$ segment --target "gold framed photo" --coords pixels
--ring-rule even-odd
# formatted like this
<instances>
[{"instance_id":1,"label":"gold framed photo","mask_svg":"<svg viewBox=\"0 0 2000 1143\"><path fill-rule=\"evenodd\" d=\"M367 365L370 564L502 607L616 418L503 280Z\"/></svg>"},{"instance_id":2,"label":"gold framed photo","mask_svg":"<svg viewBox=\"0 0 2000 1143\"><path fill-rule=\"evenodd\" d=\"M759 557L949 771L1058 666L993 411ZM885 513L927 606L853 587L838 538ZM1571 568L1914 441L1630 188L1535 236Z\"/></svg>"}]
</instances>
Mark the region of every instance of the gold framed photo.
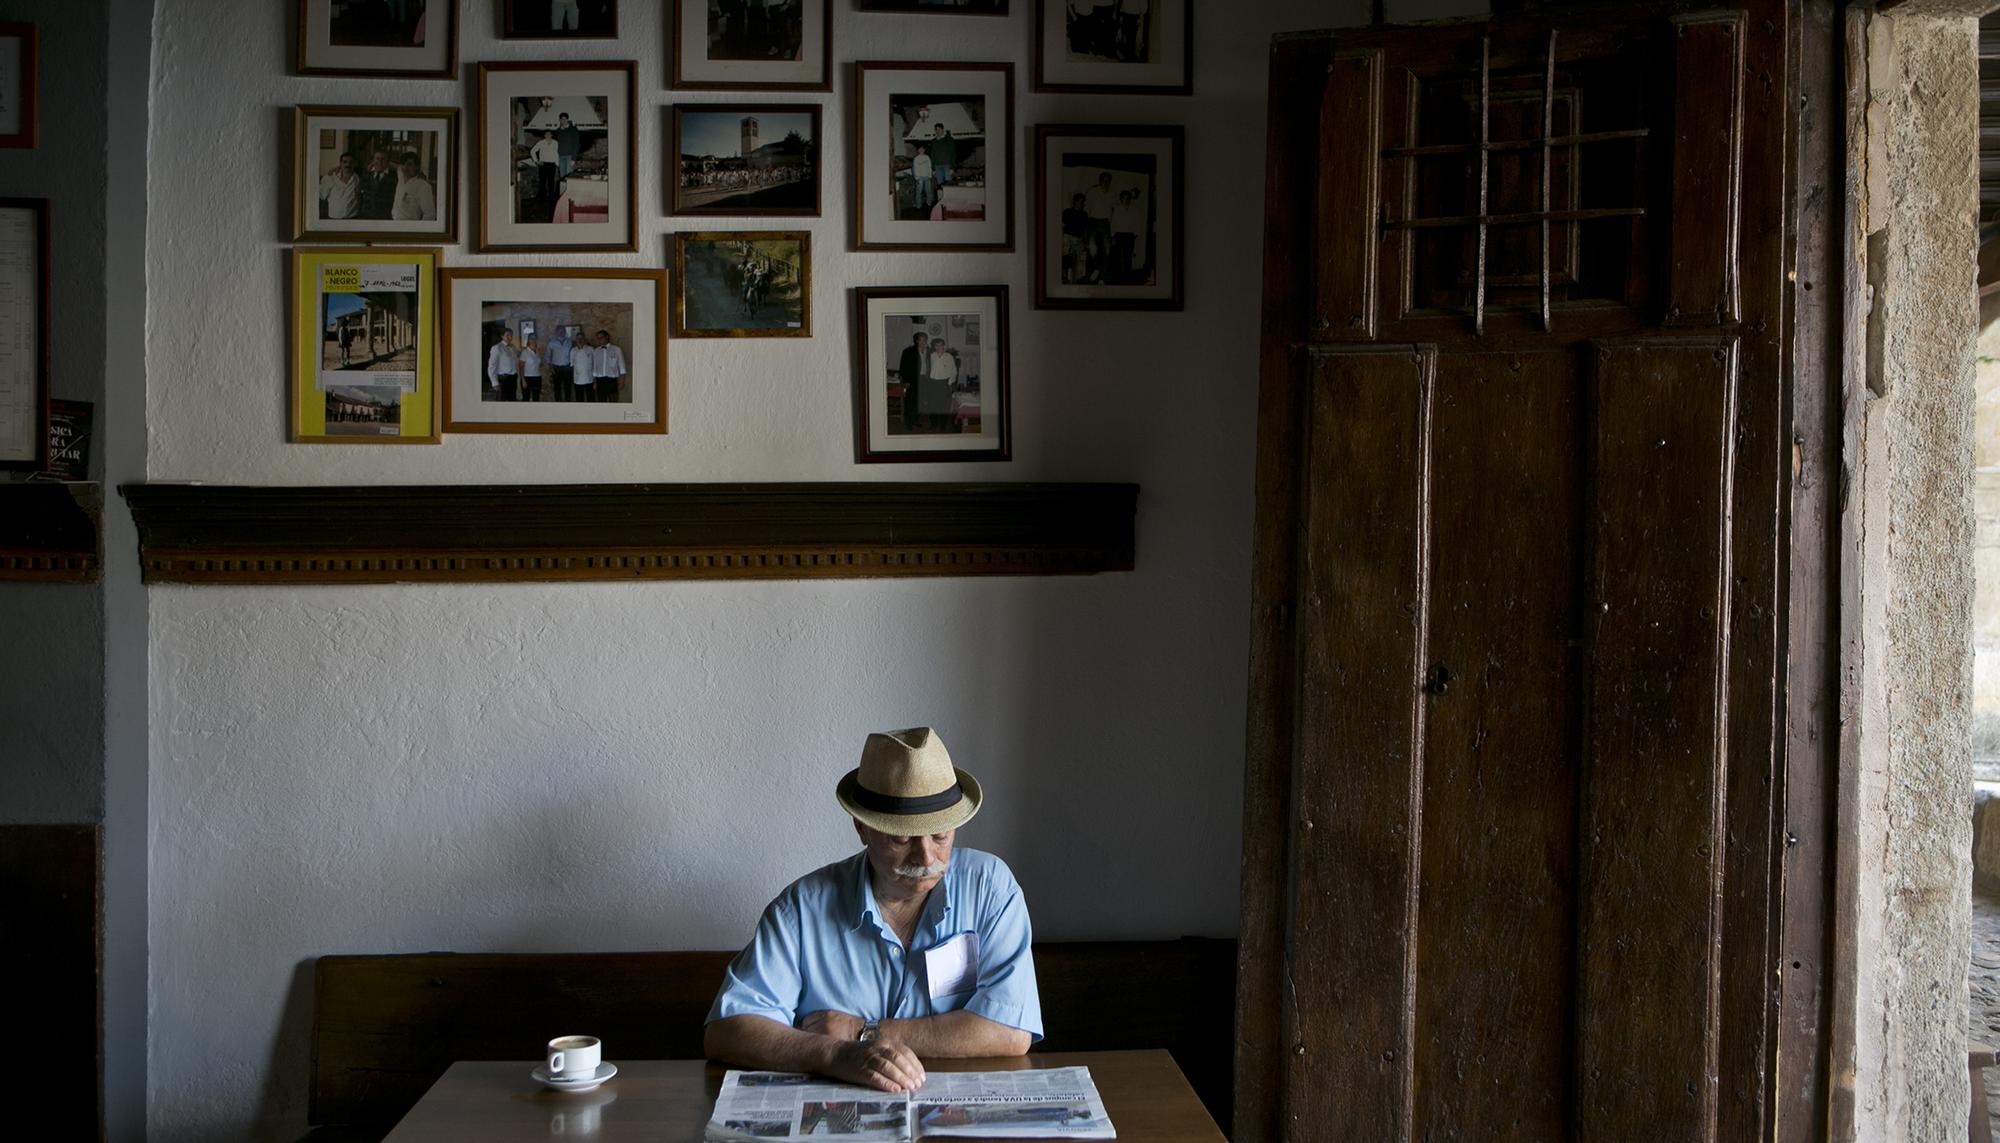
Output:
<instances>
[{"instance_id":1,"label":"gold framed photo","mask_svg":"<svg viewBox=\"0 0 2000 1143\"><path fill-rule=\"evenodd\" d=\"M290 395L290 439L295 442L354 444L433 444L439 441L437 366L437 273L442 251L436 248L341 248L297 247L292 250L293 343Z\"/></svg>"},{"instance_id":2,"label":"gold framed photo","mask_svg":"<svg viewBox=\"0 0 2000 1143\"><path fill-rule=\"evenodd\" d=\"M804 231L716 231L674 234L673 337L811 337L811 235Z\"/></svg>"},{"instance_id":3,"label":"gold framed photo","mask_svg":"<svg viewBox=\"0 0 2000 1143\"><path fill-rule=\"evenodd\" d=\"M441 274L445 427L450 432L525 433L665 433L667 428L667 276L664 270L608 268L450 268Z\"/></svg>"},{"instance_id":4,"label":"gold framed photo","mask_svg":"<svg viewBox=\"0 0 2000 1143\"><path fill-rule=\"evenodd\" d=\"M458 235L458 109L446 107L371 107L303 105L294 108L294 237L299 239L391 243L456 242Z\"/></svg>"}]
</instances>

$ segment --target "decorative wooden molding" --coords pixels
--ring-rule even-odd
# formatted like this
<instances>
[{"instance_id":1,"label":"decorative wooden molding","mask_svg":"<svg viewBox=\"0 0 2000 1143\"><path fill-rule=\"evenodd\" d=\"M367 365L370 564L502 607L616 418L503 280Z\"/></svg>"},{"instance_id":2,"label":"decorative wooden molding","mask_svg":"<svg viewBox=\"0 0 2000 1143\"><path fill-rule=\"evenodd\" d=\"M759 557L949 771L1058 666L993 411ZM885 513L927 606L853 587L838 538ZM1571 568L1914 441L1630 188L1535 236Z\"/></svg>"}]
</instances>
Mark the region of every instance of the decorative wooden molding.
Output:
<instances>
[{"instance_id":1,"label":"decorative wooden molding","mask_svg":"<svg viewBox=\"0 0 2000 1143\"><path fill-rule=\"evenodd\" d=\"M763 484L273 487L137 484L120 486L137 522L144 579L147 583L312 584L1087 574L1133 568L1136 484L967 484L855 483L851 484Z\"/></svg>"},{"instance_id":2,"label":"decorative wooden molding","mask_svg":"<svg viewBox=\"0 0 2000 1143\"><path fill-rule=\"evenodd\" d=\"M0 483L0 581L15 582L27 581L95 583L101 574L100 526L102 487L93 483Z\"/></svg>"}]
</instances>

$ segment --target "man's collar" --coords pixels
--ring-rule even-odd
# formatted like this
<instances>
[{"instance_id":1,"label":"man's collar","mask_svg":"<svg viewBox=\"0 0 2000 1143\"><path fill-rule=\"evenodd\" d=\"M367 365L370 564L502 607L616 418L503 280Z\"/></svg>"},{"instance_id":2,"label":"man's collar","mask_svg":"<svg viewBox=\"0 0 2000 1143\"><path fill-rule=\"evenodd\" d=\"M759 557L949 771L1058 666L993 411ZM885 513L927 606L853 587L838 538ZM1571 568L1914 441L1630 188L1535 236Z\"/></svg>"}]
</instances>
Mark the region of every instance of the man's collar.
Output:
<instances>
[{"instance_id":1,"label":"man's collar","mask_svg":"<svg viewBox=\"0 0 2000 1143\"><path fill-rule=\"evenodd\" d=\"M872 867L865 849L855 857L858 870L852 884L857 895L853 931L872 926L884 935L895 936L879 910L872 886ZM942 934L948 927L952 904L948 887L958 858L955 852L946 873L926 898L922 915L935 916L931 926L933 935Z\"/></svg>"}]
</instances>

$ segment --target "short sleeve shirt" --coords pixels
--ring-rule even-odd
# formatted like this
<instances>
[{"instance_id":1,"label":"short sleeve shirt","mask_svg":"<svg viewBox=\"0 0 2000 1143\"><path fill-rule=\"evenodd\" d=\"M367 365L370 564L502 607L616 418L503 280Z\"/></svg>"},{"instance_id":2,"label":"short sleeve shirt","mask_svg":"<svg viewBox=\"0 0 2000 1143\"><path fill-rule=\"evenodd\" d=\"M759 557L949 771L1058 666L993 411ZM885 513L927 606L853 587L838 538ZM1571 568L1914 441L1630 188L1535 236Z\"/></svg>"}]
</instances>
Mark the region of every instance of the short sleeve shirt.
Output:
<instances>
[{"instance_id":1,"label":"short sleeve shirt","mask_svg":"<svg viewBox=\"0 0 2000 1143\"><path fill-rule=\"evenodd\" d=\"M908 949L900 942L875 902L865 850L798 879L766 907L748 946L731 961L707 1022L739 1015L759 1015L791 1027L803 1016L826 1009L869 1020L919 1018L962 1009L1043 1039L1042 1017L1032 957L1032 932L1022 892L1005 863L989 853L955 848L946 875L928 897ZM977 969L970 987L933 999L926 971L927 953L969 933L977 935Z\"/></svg>"}]
</instances>

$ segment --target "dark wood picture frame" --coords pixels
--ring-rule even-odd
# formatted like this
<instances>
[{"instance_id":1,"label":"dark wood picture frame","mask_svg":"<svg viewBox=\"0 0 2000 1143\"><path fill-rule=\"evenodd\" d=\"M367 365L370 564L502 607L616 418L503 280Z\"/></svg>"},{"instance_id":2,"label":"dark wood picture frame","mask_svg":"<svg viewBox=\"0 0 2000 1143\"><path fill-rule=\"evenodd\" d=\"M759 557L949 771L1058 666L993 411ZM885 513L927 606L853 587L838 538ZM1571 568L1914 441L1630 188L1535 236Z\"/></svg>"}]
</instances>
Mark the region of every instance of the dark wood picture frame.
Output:
<instances>
[{"instance_id":1,"label":"dark wood picture frame","mask_svg":"<svg viewBox=\"0 0 2000 1143\"><path fill-rule=\"evenodd\" d=\"M521 31L515 8L527 6L548 7L547 0L502 0L500 38L508 40L553 40L557 41L615 39L619 36L619 0L606 0L610 7L610 26L608 31L596 32L584 32L580 30L573 32L550 29L530 31Z\"/></svg>"},{"instance_id":2,"label":"dark wood picture frame","mask_svg":"<svg viewBox=\"0 0 2000 1143\"><path fill-rule=\"evenodd\" d=\"M315 47L310 34L309 13L316 0L296 0L295 12L296 38L295 74L304 75L422 79L455 79L458 66L458 0L433 0L426 6L425 21L433 8L444 15L445 50L442 66L405 68L393 67L337 67L309 63ZM385 47L378 50L395 51L399 49ZM331 45L318 45L323 51ZM427 22L426 35L431 34Z\"/></svg>"},{"instance_id":3,"label":"dark wood picture frame","mask_svg":"<svg viewBox=\"0 0 2000 1143\"><path fill-rule=\"evenodd\" d=\"M756 217L822 217L825 159L823 144L824 125L821 105L816 103L725 103L721 104L674 104L671 109L671 149L668 161L679 167L683 156L683 122L686 115L810 115L811 138L808 142L808 153L814 157L811 167L811 205L802 207L757 207L685 206L682 202L681 172L675 172L670 195L670 214L681 217L751 218Z\"/></svg>"},{"instance_id":4,"label":"dark wood picture frame","mask_svg":"<svg viewBox=\"0 0 2000 1143\"><path fill-rule=\"evenodd\" d=\"M1185 304L1185 128L1179 125L1096 125L1040 124L1035 127L1034 236L1035 309L1130 310L1182 310ZM1060 266L1049 266L1050 239L1061 235L1060 213L1052 220L1049 150L1051 141L1060 139L1155 140L1167 142L1171 170L1156 179L1166 190L1172 218L1155 222L1153 233L1167 235L1165 262L1170 279L1165 296L1127 296L1069 297L1051 296L1050 273L1060 273ZM1151 197L1156 204L1162 196L1156 191ZM1154 242L1155 258L1162 243Z\"/></svg>"},{"instance_id":5,"label":"dark wood picture frame","mask_svg":"<svg viewBox=\"0 0 2000 1143\"><path fill-rule=\"evenodd\" d=\"M852 249L859 251L927 251L1012 252L1015 244L1015 214L1012 193L1015 165L1015 81L1013 62L855 61L850 124L853 213ZM996 131L989 111L982 126L984 140L1000 139L1001 178L986 177L982 186L996 196L983 204L987 215L980 222L990 222L996 209L1001 219L1003 236L996 242L929 242L895 241L869 236L868 203L884 194L894 197L894 187L870 189L871 172L877 176L891 163L887 153L872 159L868 153L867 117L870 73L953 72L971 74L996 73L1001 76L1002 121Z\"/></svg>"},{"instance_id":6,"label":"dark wood picture frame","mask_svg":"<svg viewBox=\"0 0 2000 1143\"><path fill-rule=\"evenodd\" d=\"M812 310L811 233L800 231L687 231L673 233L673 260L671 318L671 333L674 338L772 338L812 336ZM742 326L706 326L690 327L687 323L687 293L690 277L687 267L688 247L691 243L729 241L795 242L799 253L799 270L796 277L800 293L799 320L795 325L768 327Z\"/></svg>"},{"instance_id":7,"label":"dark wood picture frame","mask_svg":"<svg viewBox=\"0 0 2000 1143\"><path fill-rule=\"evenodd\" d=\"M1011 461L1012 438L1011 393L1011 352L1008 308L1009 288L1002 284L962 286L950 285L886 287L858 287L852 290L856 326L855 349L855 463L955 463ZM982 374L980 396L982 405L991 398L1001 414L996 446L989 449L898 449L879 447L873 443L877 426L874 417L872 390L876 375L887 368L887 362L871 362L874 330L871 302L884 299L941 299L985 298L993 300L996 329L982 336L982 350L989 339L998 347L991 394L988 390L989 379ZM925 312L913 309L911 315L885 314L881 316L909 316Z\"/></svg>"},{"instance_id":8,"label":"dark wood picture frame","mask_svg":"<svg viewBox=\"0 0 2000 1143\"><path fill-rule=\"evenodd\" d=\"M477 222L475 252L490 253L638 252L640 231L637 186L637 63L632 60L572 61L482 61L476 65L475 91L477 143L473 178ZM489 123L487 115L489 77L496 74L588 71L623 74L625 87L624 100L626 134L622 157L625 168L626 234L622 241L603 243L496 242L490 231L493 191L488 185L488 150L494 125Z\"/></svg>"},{"instance_id":9,"label":"dark wood picture frame","mask_svg":"<svg viewBox=\"0 0 2000 1143\"><path fill-rule=\"evenodd\" d=\"M987 16L1004 17L1010 14L1010 0L983 0L991 6L968 10L916 0L857 0L856 9L860 12L960 16Z\"/></svg>"},{"instance_id":10,"label":"dark wood picture frame","mask_svg":"<svg viewBox=\"0 0 2000 1143\"><path fill-rule=\"evenodd\" d=\"M416 245L457 244L459 231L459 205L462 174L459 145L460 109L455 107L380 107L316 105L295 105L293 123L293 238L300 241L353 241L374 244L411 244ZM437 169L448 174L448 179L433 180L439 214L437 230L383 231L317 227L310 206L312 179L312 149L307 136L313 120L321 118L383 118L444 121L443 138L438 152ZM356 155L358 169L363 166Z\"/></svg>"},{"instance_id":11,"label":"dark wood picture frame","mask_svg":"<svg viewBox=\"0 0 2000 1143\"><path fill-rule=\"evenodd\" d=\"M442 428L446 432L524 434L666 434L668 426L668 389L669 299L667 270L636 267L481 266L444 268L439 274L440 374L443 407ZM459 353L454 307L455 285L466 281L503 279L534 280L557 279L605 280L610 279L650 282L653 288L653 416L646 421L561 422L475 421L459 418L455 398ZM592 402L573 403L595 407Z\"/></svg>"},{"instance_id":12,"label":"dark wood picture frame","mask_svg":"<svg viewBox=\"0 0 2000 1143\"><path fill-rule=\"evenodd\" d=\"M0 197L0 209L28 210L34 215L35 251L35 313L30 323L37 341L34 352L35 384L34 402L37 413L31 426L33 455L15 459L0 458L0 471L42 472L49 465L49 404L52 394L51 231L51 201L43 198Z\"/></svg>"},{"instance_id":13,"label":"dark wood picture frame","mask_svg":"<svg viewBox=\"0 0 2000 1143\"><path fill-rule=\"evenodd\" d=\"M1050 62L1047 58L1048 22L1051 8L1064 9L1063 0L1032 0L1035 7L1033 38L1033 90L1037 92L1068 93L1106 93L1176 95L1191 95L1193 90L1194 60L1194 8L1197 0L1169 0L1181 6L1183 17L1178 30L1182 41L1179 82L1166 84L1121 82L1100 83L1049 79ZM1113 64L1088 66L1138 66ZM1154 6L1159 6L1163 0L1154 0Z\"/></svg>"},{"instance_id":14,"label":"dark wood picture frame","mask_svg":"<svg viewBox=\"0 0 2000 1143\"><path fill-rule=\"evenodd\" d=\"M38 28L33 22L0 22L0 39L12 38L20 40L19 90L14 93L19 110L19 130L11 133L0 133L0 148L33 148L38 145L39 127L38 92Z\"/></svg>"},{"instance_id":15,"label":"dark wood picture frame","mask_svg":"<svg viewBox=\"0 0 2000 1143\"><path fill-rule=\"evenodd\" d=\"M818 79L803 81L776 81L754 78L739 81L691 78L687 73L687 58L682 30L685 25L684 5L701 4L705 11L707 0L673 0L669 13L671 24L668 35L671 57L670 89L689 91L795 91L828 92L832 90L833 62L833 0L820 0L822 34L819 55ZM815 0L801 0L802 11L813 4ZM803 43L800 53L805 56Z\"/></svg>"}]
</instances>

